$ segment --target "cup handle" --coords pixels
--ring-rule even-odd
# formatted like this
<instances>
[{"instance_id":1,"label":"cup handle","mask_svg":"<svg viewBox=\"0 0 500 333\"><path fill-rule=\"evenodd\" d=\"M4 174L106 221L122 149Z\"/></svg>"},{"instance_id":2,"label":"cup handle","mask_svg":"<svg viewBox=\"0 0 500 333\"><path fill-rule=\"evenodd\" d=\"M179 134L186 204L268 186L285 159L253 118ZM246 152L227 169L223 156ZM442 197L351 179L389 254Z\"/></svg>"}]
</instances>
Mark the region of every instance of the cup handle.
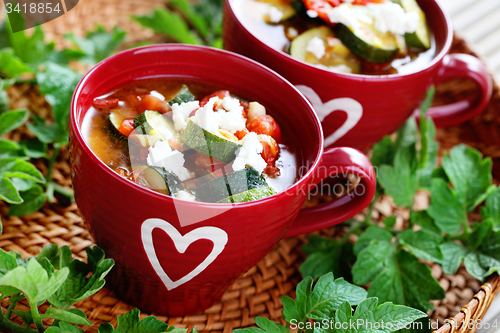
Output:
<instances>
[{"instance_id":1,"label":"cup handle","mask_svg":"<svg viewBox=\"0 0 500 333\"><path fill-rule=\"evenodd\" d=\"M469 78L478 84L480 91L479 96L466 100L456 102L451 104L430 108L426 115L433 119L437 127L445 127L457 125L478 115L486 106L492 94L492 80L484 64L476 57L466 54L448 54L443 59L442 65L437 74L432 82L436 85L452 78ZM420 110L416 110L414 114L418 119Z\"/></svg>"},{"instance_id":2,"label":"cup handle","mask_svg":"<svg viewBox=\"0 0 500 333\"><path fill-rule=\"evenodd\" d=\"M301 210L296 219L286 233L284 237L286 238L310 232L338 224L348 219L358 213L370 203L374 195L376 186L376 176L372 165L368 158L361 152L353 148L341 147L326 149L311 183L310 189L317 185L320 181L329 177L337 175L355 174L361 178L360 184L348 194L336 200L323 204Z\"/></svg>"}]
</instances>

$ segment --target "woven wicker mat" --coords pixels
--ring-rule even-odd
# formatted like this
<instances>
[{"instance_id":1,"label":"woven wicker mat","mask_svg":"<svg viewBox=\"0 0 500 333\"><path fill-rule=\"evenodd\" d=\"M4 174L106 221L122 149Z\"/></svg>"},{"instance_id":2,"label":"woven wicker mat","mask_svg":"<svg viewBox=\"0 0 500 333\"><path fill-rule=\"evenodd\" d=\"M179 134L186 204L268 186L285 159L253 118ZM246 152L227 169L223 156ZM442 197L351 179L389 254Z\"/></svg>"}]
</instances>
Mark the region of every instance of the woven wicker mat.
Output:
<instances>
[{"instance_id":1,"label":"woven wicker mat","mask_svg":"<svg viewBox=\"0 0 500 333\"><path fill-rule=\"evenodd\" d=\"M196 326L199 331L218 331L231 332L233 328L251 326L255 316L263 316L284 323L281 313L282 308L280 299L282 295L294 296L295 286L301 279L298 267L305 257L299 250L309 236L303 235L292 239L282 240L272 252L240 278L227 291L220 302L199 315L180 317L157 317L172 326L189 328ZM25 257L37 255L45 244L68 245L76 258L85 258L84 248L93 244L75 205L47 204L39 212L19 218L7 216L7 206L0 202L0 212L4 225L4 232L0 237L0 248L21 253ZM102 1L94 0L80 0L80 4L67 14L44 25L48 38L56 40L60 46L66 43L61 36L71 31L80 34L97 24L101 24L108 28L118 25L128 32L126 44L130 45L145 40L159 42L164 39L130 21L128 15L146 13L156 6L164 5L162 0L137 1L125 0ZM455 276L444 275L439 265L431 265L432 272L447 292L444 300L435 302L435 310L430 314L433 320L439 320L440 332L474 332L466 329L454 330L444 324L444 319L454 316L456 320L481 318L500 288L500 279L495 277L483 285L466 273L462 267ZM495 83L493 97L487 108L480 116L460 126L437 130L442 149L447 149L462 142L480 149L484 154L493 157L495 179L500 181L500 91ZM132 307L120 301L108 289L103 288L99 293L75 305L84 311L96 326L83 328L88 332L95 332L101 321L116 324L117 315L128 312ZM36 87L21 85L8 90L13 108L25 107L40 115L49 115L49 106L38 93ZM452 81L439 86L435 103L439 104L457 100L475 92L476 86L466 81ZM381 197L372 214L375 220L391 215L398 215L398 223L405 223L409 213L395 206L388 197ZM67 151L63 151L55 167L54 179L64 186L71 187ZM462 38L455 37L452 51L476 55ZM344 233L344 227L339 226L321 231L321 235L337 237ZM428 196L422 192L417 195L416 205L422 208L428 203ZM13 140L24 138L27 132L21 130L10 135ZM322 197L313 197L306 205L313 205L323 201ZM47 171L43 161L38 161L37 166L43 171ZM366 211L356 217L362 219Z\"/></svg>"}]
</instances>

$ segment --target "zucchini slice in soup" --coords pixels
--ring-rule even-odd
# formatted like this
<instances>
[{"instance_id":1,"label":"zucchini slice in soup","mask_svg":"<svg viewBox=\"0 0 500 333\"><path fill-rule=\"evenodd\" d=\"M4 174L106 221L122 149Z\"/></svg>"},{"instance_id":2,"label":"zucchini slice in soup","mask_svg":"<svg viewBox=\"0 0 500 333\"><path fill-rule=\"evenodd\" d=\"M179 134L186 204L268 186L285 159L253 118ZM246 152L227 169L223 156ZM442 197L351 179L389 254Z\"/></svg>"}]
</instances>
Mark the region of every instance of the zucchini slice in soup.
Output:
<instances>
[{"instance_id":1,"label":"zucchini slice in soup","mask_svg":"<svg viewBox=\"0 0 500 333\"><path fill-rule=\"evenodd\" d=\"M265 186L267 187L262 187L256 188L243 192L233 195L218 201L218 203L233 203L246 202L258 200L272 195L277 192L271 187Z\"/></svg>"},{"instance_id":2,"label":"zucchini slice in soup","mask_svg":"<svg viewBox=\"0 0 500 333\"><path fill-rule=\"evenodd\" d=\"M254 168L246 168L245 169L227 174L212 180L196 189L196 194L199 199L206 202L217 202L234 195L240 193L253 189L261 187L266 187L268 186L263 176L258 173Z\"/></svg>"},{"instance_id":3,"label":"zucchini slice in soup","mask_svg":"<svg viewBox=\"0 0 500 333\"><path fill-rule=\"evenodd\" d=\"M287 20L295 16L297 12L296 11L292 4L293 1L287 0L257 0L257 1L265 3L269 5L269 11L264 16L264 21L271 24L275 23L279 23Z\"/></svg>"},{"instance_id":4,"label":"zucchini slice in soup","mask_svg":"<svg viewBox=\"0 0 500 333\"><path fill-rule=\"evenodd\" d=\"M108 116L108 121L109 133L112 139L114 139L122 142L126 142L128 141L128 137L123 134L119 131L120 126L124 119L122 116L121 116L116 112L111 112Z\"/></svg>"},{"instance_id":5,"label":"zucchini slice in soup","mask_svg":"<svg viewBox=\"0 0 500 333\"><path fill-rule=\"evenodd\" d=\"M410 33L406 33L405 38L407 46L411 47L427 49L431 48L431 43L430 30L428 26L425 14L415 0L392 0L392 1L402 6L406 13L415 12L419 15L420 19L417 24L416 32Z\"/></svg>"},{"instance_id":6,"label":"zucchini slice in soup","mask_svg":"<svg viewBox=\"0 0 500 333\"><path fill-rule=\"evenodd\" d=\"M326 66L329 70L341 72L359 73L361 67L360 60L338 39L330 28L325 26L309 29L298 36L291 42L290 51L291 56L299 60L315 65ZM324 55L319 59L312 52L306 51L309 44L314 38L318 38L323 42L323 46L325 49Z\"/></svg>"},{"instance_id":7,"label":"zucchini slice in soup","mask_svg":"<svg viewBox=\"0 0 500 333\"><path fill-rule=\"evenodd\" d=\"M181 136L183 143L195 150L203 154L227 163L232 162L235 158L235 151L240 148L241 144L224 137L221 135L217 135L207 131L195 123L192 119L188 119L186 128Z\"/></svg>"},{"instance_id":8,"label":"zucchini slice in soup","mask_svg":"<svg viewBox=\"0 0 500 333\"><path fill-rule=\"evenodd\" d=\"M138 134L151 135L159 136L163 140L167 141L173 137L176 133L175 129L174 124L161 114L156 111L150 111L148 110L134 117L134 126Z\"/></svg>"},{"instance_id":9,"label":"zucchini slice in soup","mask_svg":"<svg viewBox=\"0 0 500 333\"><path fill-rule=\"evenodd\" d=\"M165 169L160 167L150 166L145 166L144 170L138 175L141 181L144 181L147 188L151 189L160 193L171 196L175 194L183 188L181 182L177 176L169 172Z\"/></svg>"},{"instance_id":10,"label":"zucchini slice in soup","mask_svg":"<svg viewBox=\"0 0 500 333\"><path fill-rule=\"evenodd\" d=\"M180 104L189 102L194 101L195 101L195 97L194 95L189 89L186 85L183 85L181 89L178 93L172 100L168 102L171 106L176 103L180 105Z\"/></svg>"}]
</instances>

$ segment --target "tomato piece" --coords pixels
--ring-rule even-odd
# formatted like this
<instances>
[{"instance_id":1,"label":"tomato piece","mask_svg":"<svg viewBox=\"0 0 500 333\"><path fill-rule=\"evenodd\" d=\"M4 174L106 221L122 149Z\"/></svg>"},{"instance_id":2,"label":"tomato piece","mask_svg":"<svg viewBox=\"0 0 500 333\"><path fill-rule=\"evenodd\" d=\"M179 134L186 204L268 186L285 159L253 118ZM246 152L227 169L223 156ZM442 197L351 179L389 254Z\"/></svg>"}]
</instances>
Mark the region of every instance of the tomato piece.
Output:
<instances>
[{"instance_id":1,"label":"tomato piece","mask_svg":"<svg viewBox=\"0 0 500 333\"><path fill-rule=\"evenodd\" d=\"M157 111L161 114L171 111L171 108L169 104L164 101L163 101L156 97L149 95L147 95L142 97L141 101L140 110L141 113L147 110L153 111Z\"/></svg>"},{"instance_id":2,"label":"tomato piece","mask_svg":"<svg viewBox=\"0 0 500 333\"><path fill-rule=\"evenodd\" d=\"M249 133L248 129L244 128L243 130L236 131L234 135L239 139L237 140L242 140L246 135L247 134Z\"/></svg>"},{"instance_id":3,"label":"tomato piece","mask_svg":"<svg viewBox=\"0 0 500 333\"><path fill-rule=\"evenodd\" d=\"M177 140L172 138L173 139L168 140L169 144L172 148L181 152L183 152L183 149L182 144L180 144Z\"/></svg>"},{"instance_id":4,"label":"tomato piece","mask_svg":"<svg viewBox=\"0 0 500 333\"><path fill-rule=\"evenodd\" d=\"M119 132L128 137L134 130L134 123L133 119L128 119L130 120L123 120L118 129Z\"/></svg>"},{"instance_id":5,"label":"tomato piece","mask_svg":"<svg viewBox=\"0 0 500 333\"><path fill-rule=\"evenodd\" d=\"M210 99L214 97L218 97L222 100L223 98L228 97L230 96L230 92L227 90L221 90L213 93L204 97L200 102L200 107L202 107L206 105L209 101Z\"/></svg>"},{"instance_id":6,"label":"tomato piece","mask_svg":"<svg viewBox=\"0 0 500 333\"><path fill-rule=\"evenodd\" d=\"M281 130L279 126L272 116L268 115L264 115L256 118L250 123L247 127L250 132L254 132L258 134L263 134L271 136L275 140L279 143L281 140Z\"/></svg>"},{"instance_id":7,"label":"tomato piece","mask_svg":"<svg viewBox=\"0 0 500 333\"><path fill-rule=\"evenodd\" d=\"M112 109L117 108L119 105L119 100L117 99L100 99L96 98L93 102L92 106L99 111L108 111Z\"/></svg>"},{"instance_id":8,"label":"tomato piece","mask_svg":"<svg viewBox=\"0 0 500 333\"><path fill-rule=\"evenodd\" d=\"M261 154L262 158L265 160L268 165L274 165L274 162L278 156L279 152L279 147L276 141L271 137L267 135L259 135L258 137L260 142L263 146L263 150Z\"/></svg>"},{"instance_id":9,"label":"tomato piece","mask_svg":"<svg viewBox=\"0 0 500 333\"><path fill-rule=\"evenodd\" d=\"M268 165L264 170L263 172L268 176L271 178L275 178L279 176L280 176L280 169L277 167L273 165Z\"/></svg>"},{"instance_id":10,"label":"tomato piece","mask_svg":"<svg viewBox=\"0 0 500 333\"><path fill-rule=\"evenodd\" d=\"M303 0L305 5L308 10L313 10L317 12L319 17L326 22L332 24L328 17L328 13L327 9L329 8L326 4L330 5L332 7L337 7L344 2L340 0ZM366 5L369 3L383 3L388 0L355 0L351 3L354 5Z\"/></svg>"},{"instance_id":11,"label":"tomato piece","mask_svg":"<svg viewBox=\"0 0 500 333\"><path fill-rule=\"evenodd\" d=\"M247 119L248 117L249 106L249 102L243 101L240 100L240 104L243 108L243 112L242 113L244 118Z\"/></svg>"}]
</instances>

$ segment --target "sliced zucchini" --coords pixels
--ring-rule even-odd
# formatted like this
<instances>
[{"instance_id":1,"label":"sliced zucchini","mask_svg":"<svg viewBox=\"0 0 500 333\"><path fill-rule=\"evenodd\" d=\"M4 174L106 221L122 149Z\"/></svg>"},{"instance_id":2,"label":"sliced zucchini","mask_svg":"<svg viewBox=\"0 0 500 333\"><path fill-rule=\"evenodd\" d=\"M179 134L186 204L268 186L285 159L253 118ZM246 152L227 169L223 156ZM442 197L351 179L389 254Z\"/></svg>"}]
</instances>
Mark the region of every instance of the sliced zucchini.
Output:
<instances>
[{"instance_id":1,"label":"sliced zucchini","mask_svg":"<svg viewBox=\"0 0 500 333\"><path fill-rule=\"evenodd\" d=\"M187 126L181 136L181 140L189 147L203 154L227 163L232 162L235 158L235 151L242 146L238 143L209 132L203 129L191 119L187 119Z\"/></svg>"},{"instance_id":2,"label":"sliced zucchini","mask_svg":"<svg viewBox=\"0 0 500 333\"><path fill-rule=\"evenodd\" d=\"M282 0L257 0L257 1L265 3L269 5L269 12L264 15L265 22L273 24L279 23L287 20L293 17L297 13L295 9L292 5L292 1ZM273 13L270 11L277 11L279 19L273 19Z\"/></svg>"},{"instance_id":3,"label":"sliced zucchini","mask_svg":"<svg viewBox=\"0 0 500 333\"><path fill-rule=\"evenodd\" d=\"M403 7L406 13L415 12L419 15L420 19L417 25L416 31L412 33L406 33L405 36L406 44L410 47L429 49L431 46L431 41L430 30L428 26L425 14L415 0L394 0L392 1Z\"/></svg>"},{"instance_id":4,"label":"sliced zucchini","mask_svg":"<svg viewBox=\"0 0 500 333\"><path fill-rule=\"evenodd\" d=\"M177 95L172 100L168 102L171 106L176 103L180 105L180 104L190 102L195 100L195 96L194 95L189 89L186 85L183 85L181 89Z\"/></svg>"},{"instance_id":5,"label":"sliced zucchini","mask_svg":"<svg viewBox=\"0 0 500 333\"><path fill-rule=\"evenodd\" d=\"M165 117L156 111L150 111L148 110L134 117L134 126L138 134L141 134L159 136L163 140L167 141L173 137L174 137L176 133L175 129L174 124Z\"/></svg>"},{"instance_id":6,"label":"sliced zucchini","mask_svg":"<svg viewBox=\"0 0 500 333\"><path fill-rule=\"evenodd\" d=\"M128 141L128 137L123 134L118 130L120 126L124 119L124 118L119 115L119 114L115 112L111 112L108 116L108 121L109 133L113 140L114 139L122 142L126 142Z\"/></svg>"},{"instance_id":7,"label":"sliced zucchini","mask_svg":"<svg viewBox=\"0 0 500 333\"><path fill-rule=\"evenodd\" d=\"M154 146L155 143L160 140L160 137L155 135L139 134L134 134L134 133L129 136L129 139L141 146L144 147L150 147Z\"/></svg>"},{"instance_id":8,"label":"sliced zucchini","mask_svg":"<svg viewBox=\"0 0 500 333\"><path fill-rule=\"evenodd\" d=\"M234 203L247 202L257 200L276 194L276 191L271 187L265 186L267 187L262 187L256 188L243 192L236 194L218 201L218 203Z\"/></svg>"},{"instance_id":9,"label":"sliced zucchini","mask_svg":"<svg viewBox=\"0 0 500 333\"><path fill-rule=\"evenodd\" d=\"M177 176L169 172L165 169L160 167L151 166L147 166L139 175L145 183L148 188L163 194L171 196L175 194L180 190L183 189L181 182Z\"/></svg>"},{"instance_id":10,"label":"sliced zucchini","mask_svg":"<svg viewBox=\"0 0 500 333\"><path fill-rule=\"evenodd\" d=\"M268 186L263 176L258 173L254 168L246 168L214 179L196 189L196 194L199 199L206 202L217 202L233 195L253 189L261 187L266 187Z\"/></svg>"},{"instance_id":11,"label":"sliced zucchini","mask_svg":"<svg viewBox=\"0 0 500 333\"><path fill-rule=\"evenodd\" d=\"M291 56L299 60L312 64L325 66L332 70L339 69L343 66L347 66L350 69L351 73L359 73L361 66L359 59L338 39L330 28L325 26L309 29L298 36L291 42L290 51ZM309 43L315 37L319 38L323 41L325 48L325 54L320 60L312 53L306 50Z\"/></svg>"}]
</instances>

